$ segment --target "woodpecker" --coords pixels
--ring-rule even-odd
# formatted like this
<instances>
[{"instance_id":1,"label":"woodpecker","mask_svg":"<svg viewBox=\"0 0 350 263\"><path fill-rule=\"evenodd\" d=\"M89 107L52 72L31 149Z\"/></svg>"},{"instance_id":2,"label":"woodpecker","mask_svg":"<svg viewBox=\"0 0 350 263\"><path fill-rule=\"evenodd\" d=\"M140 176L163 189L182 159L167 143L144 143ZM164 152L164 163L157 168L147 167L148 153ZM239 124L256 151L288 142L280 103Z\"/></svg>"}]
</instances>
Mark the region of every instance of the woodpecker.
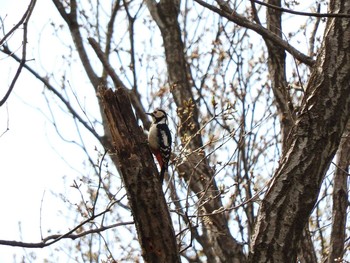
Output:
<instances>
[{"instance_id":1,"label":"woodpecker","mask_svg":"<svg viewBox=\"0 0 350 263\"><path fill-rule=\"evenodd\" d=\"M167 115L165 111L161 109L156 109L151 113L145 113L151 116L153 121L149 130L148 139L149 145L152 152L155 156L159 164L161 170L159 175L162 183L164 179L164 175L168 168L168 163L170 158L171 152L171 147L172 141L171 134L169 128L167 124Z\"/></svg>"}]
</instances>

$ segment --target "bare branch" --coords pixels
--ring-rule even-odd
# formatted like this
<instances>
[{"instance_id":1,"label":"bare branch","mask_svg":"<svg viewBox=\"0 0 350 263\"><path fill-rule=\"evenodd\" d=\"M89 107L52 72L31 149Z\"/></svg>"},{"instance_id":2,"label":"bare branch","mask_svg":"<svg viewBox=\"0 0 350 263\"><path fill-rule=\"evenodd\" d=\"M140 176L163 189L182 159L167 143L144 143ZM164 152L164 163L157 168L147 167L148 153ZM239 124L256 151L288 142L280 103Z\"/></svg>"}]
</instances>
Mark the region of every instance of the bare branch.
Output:
<instances>
[{"instance_id":1,"label":"bare branch","mask_svg":"<svg viewBox=\"0 0 350 263\"><path fill-rule=\"evenodd\" d=\"M263 37L272 41L277 45L284 49L300 61L311 67L316 62L312 58L306 55L299 51L288 43L265 28L258 24L254 23L250 21L246 18L240 15L227 5L226 2L220 0L216 1L220 4L221 9L220 9L201 0L194 0L199 4L205 7L235 23L241 26L245 27L254 31Z\"/></svg>"},{"instance_id":2,"label":"bare branch","mask_svg":"<svg viewBox=\"0 0 350 263\"><path fill-rule=\"evenodd\" d=\"M0 134L0 138L7 132L9 131L9 113L8 106L6 103L6 113L7 119L6 123L7 123L5 131L4 131Z\"/></svg>"},{"instance_id":3,"label":"bare branch","mask_svg":"<svg viewBox=\"0 0 350 263\"><path fill-rule=\"evenodd\" d=\"M99 228L87 230L82 232L78 234L72 234L77 230L87 223L91 222L91 221L100 216L101 216L110 211L110 207L114 204L113 202L106 210L94 215L83 221L72 229L64 234L57 234L48 236L41 241L42 242L33 243L18 241L0 240L0 245L19 247L34 248L41 248L49 246L63 239L71 239L73 240L90 234L99 233L106 230L120 226L129 225L135 224L132 221L117 223L107 226L103 226Z\"/></svg>"},{"instance_id":4,"label":"bare branch","mask_svg":"<svg viewBox=\"0 0 350 263\"><path fill-rule=\"evenodd\" d=\"M315 39L316 33L318 29L320 22L321 18L319 17L317 18L315 23L309 39L309 56L313 57L315 50L314 52L315 44ZM319 14L320 10L320 3L318 3L317 7L317 11Z\"/></svg>"},{"instance_id":5,"label":"bare branch","mask_svg":"<svg viewBox=\"0 0 350 263\"><path fill-rule=\"evenodd\" d=\"M135 89L134 89L130 91L118 76L106 57L106 54L104 54L96 40L92 38L88 38L88 40L91 46L100 60L107 74L111 77L114 84L115 88L122 88L123 90L127 92L130 97L132 104L136 111L138 116L142 121L145 124L149 123L149 121L144 109L140 101ZM144 126L148 126L150 125L146 125Z\"/></svg>"},{"instance_id":6,"label":"bare branch","mask_svg":"<svg viewBox=\"0 0 350 263\"><path fill-rule=\"evenodd\" d=\"M120 88L127 89L126 86L121 80L115 72L113 68L108 61L106 56L101 49L98 43L95 39L91 38L88 38L88 40L90 44L94 50L96 54L100 60L109 76L111 77L114 84L115 88Z\"/></svg>"},{"instance_id":7,"label":"bare branch","mask_svg":"<svg viewBox=\"0 0 350 263\"><path fill-rule=\"evenodd\" d=\"M69 231L70 234L58 235L60 234L51 235L45 238L44 238L42 242L33 243L18 241L0 240L0 245L19 247L28 248L43 248L51 245L62 239L70 239L74 240L90 234L99 233L100 233L106 230L120 226L128 225L132 225L135 223L132 221L127 221L129 222L116 223L111 225L85 231L78 234L71 234L78 228L74 228L74 231ZM54 241L49 242L47 241L52 240ZM81 227L81 225L78 226Z\"/></svg>"},{"instance_id":8,"label":"bare branch","mask_svg":"<svg viewBox=\"0 0 350 263\"><path fill-rule=\"evenodd\" d=\"M122 0L119 0L115 1L113 6L112 9L110 20L108 21L106 37L105 54L108 61L110 51L111 49L111 42L113 34L114 29L114 25L118 10L119 10L120 6L120 1ZM108 73L107 73L105 68L103 68L102 78L105 79L106 79Z\"/></svg>"},{"instance_id":9,"label":"bare branch","mask_svg":"<svg viewBox=\"0 0 350 263\"><path fill-rule=\"evenodd\" d=\"M101 136L95 131L93 127L89 126L89 123L84 120L72 106L56 88L52 85L50 83L48 79L39 75L35 70L26 64L24 64L24 68L26 69L35 77L45 85L47 89L54 93L61 102L66 106L68 110L72 115L75 118L90 132L100 141L102 140ZM20 64L21 60L17 55L15 55L7 46L1 51L10 56L18 62L19 62Z\"/></svg>"},{"instance_id":10,"label":"bare branch","mask_svg":"<svg viewBox=\"0 0 350 263\"><path fill-rule=\"evenodd\" d=\"M274 42L264 38L267 47L268 53L268 66L271 83L272 88L276 102L280 119L281 128L282 150L283 151L287 137L289 133L291 128L294 124L293 115L292 116L293 108L293 104L290 102L292 101L287 87L286 68L286 55L285 50L278 45ZM273 34L277 36L282 40L282 13L268 8L266 13L267 29ZM281 5L281 0L267 0L275 5Z\"/></svg>"},{"instance_id":11,"label":"bare branch","mask_svg":"<svg viewBox=\"0 0 350 263\"><path fill-rule=\"evenodd\" d=\"M65 10L62 4L59 0L53 0L53 2L63 18L66 22L70 30L71 34L73 40L81 61L87 75L93 85L95 91L101 83L101 79L98 77L93 68L91 62L87 53L84 46L83 39L81 34L79 25L77 19L77 6L76 1L71 0L70 13L68 14Z\"/></svg>"},{"instance_id":12,"label":"bare branch","mask_svg":"<svg viewBox=\"0 0 350 263\"><path fill-rule=\"evenodd\" d=\"M32 0L29 5L26 11L18 23L7 33L5 35L0 41L0 46L2 46L7 39L8 38L27 20L28 20L28 16L30 16L31 10L35 7L33 6L32 8L33 2L35 6L35 4L36 0Z\"/></svg>"},{"instance_id":13,"label":"bare branch","mask_svg":"<svg viewBox=\"0 0 350 263\"><path fill-rule=\"evenodd\" d=\"M22 52L22 58L19 65L16 73L12 81L8 90L3 98L0 102L0 107L6 102L12 91L17 81L24 66L26 62L26 58L27 38L28 26L28 22L34 9L36 2L36 0L31 0L31 1L23 17L20 21L9 33L11 32L11 35L14 30L16 30L23 22L23 31ZM0 42L0 46L6 39L9 35L8 33Z\"/></svg>"},{"instance_id":14,"label":"bare branch","mask_svg":"<svg viewBox=\"0 0 350 263\"><path fill-rule=\"evenodd\" d=\"M284 8L271 4L267 3L257 0L251 0L258 4L283 12L297 15L304 16L314 17L325 18L323 17L332 18L350 18L350 14L342 13L318 13L304 12L296 11L289 9Z\"/></svg>"}]
</instances>

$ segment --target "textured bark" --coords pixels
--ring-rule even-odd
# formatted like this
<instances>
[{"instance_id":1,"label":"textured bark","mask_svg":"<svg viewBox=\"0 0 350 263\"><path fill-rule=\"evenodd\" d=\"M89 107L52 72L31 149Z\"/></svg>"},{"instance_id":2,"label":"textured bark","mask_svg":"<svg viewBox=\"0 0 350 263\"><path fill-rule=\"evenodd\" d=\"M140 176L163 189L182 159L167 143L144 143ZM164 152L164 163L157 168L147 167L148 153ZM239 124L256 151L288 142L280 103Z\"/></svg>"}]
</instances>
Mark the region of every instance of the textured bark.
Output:
<instances>
[{"instance_id":1,"label":"textured bark","mask_svg":"<svg viewBox=\"0 0 350 263\"><path fill-rule=\"evenodd\" d=\"M139 241L142 249L142 255L145 262L180 262L175 235L171 219L159 180L157 179L158 173L143 132L139 127L131 107L129 98L127 94L123 89L120 88L115 91L102 89L100 92L102 98L104 109L108 122L113 142L113 149L111 149L111 157L117 167L124 182L135 223Z\"/></svg>"},{"instance_id":2,"label":"textured bark","mask_svg":"<svg viewBox=\"0 0 350 263\"><path fill-rule=\"evenodd\" d=\"M181 37L181 31L177 20L178 12L178 2L171 0L162 0L158 3L152 0L148 0L147 4L153 18L156 22L161 32L165 50L166 60L171 90L173 97L178 109L178 115L180 119L179 132L183 143L191 154L188 158L183 160L183 165L179 169L180 173L189 184L190 188L197 196L200 201L198 205L202 206L201 213L208 214L223 207L220 198L218 198L219 191L213 177L214 175L206 159L196 151L203 146L202 140L199 132L200 128L198 121L198 111L193 98L190 81L192 78L186 64L184 50L184 46ZM232 262L241 263L245 262L245 258L242 247L231 235L224 213L217 213L217 214L205 217L211 222L205 225L204 232L200 239L196 241L201 243L208 262Z\"/></svg>"},{"instance_id":3,"label":"textured bark","mask_svg":"<svg viewBox=\"0 0 350 263\"><path fill-rule=\"evenodd\" d=\"M317 262L317 258L315 250L311 237L308 226L307 224L303 231L301 239L299 243L298 254L298 261L301 263L315 263Z\"/></svg>"},{"instance_id":4,"label":"textured bark","mask_svg":"<svg viewBox=\"0 0 350 263\"><path fill-rule=\"evenodd\" d=\"M280 121L281 136L282 142L282 152L286 151L286 142L290 131L294 124L294 119L293 112L294 112L292 100L288 91L286 77L286 71L285 62L286 54L285 50L275 43L264 37L268 51L268 66L272 89L276 103L278 113ZM298 256L302 263L312 263L317 261L315 251L307 225L306 228L303 232L303 237L299 246ZM281 21L282 11L275 9L267 8L267 28L270 32L283 39L282 32L282 25ZM281 0L269 0L267 3L281 8Z\"/></svg>"},{"instance_id":5,"label":"textured bark","mask_svg":"<svg viewBox=\"0 0 350 263\"><path fill-rule=\"evenodd\" d=\"M282 147L284 150L285 142L290 130L294 123L292 115L292 109L290 108L292 104L289 93L287 89L286 73L285 62L286 54L284 49L279 46L275 43L266 38L264 38L267 45L268 53L268 66L272 89L273 91L276 104L280 118L281 129L282 139ZM267 8L267 28L269 31L282 39L281 11L271 8ZM269 0L268 3L276 6L281 7L281 0Z\"/></svg>"},{"instance_id":6,"label":"textured bark","mask_svg":"<svg viewBox=\"0 0 350 263\"><path fill-rule=\"evenodd\" d=\"M297 254L297 246L302 236L302 232L306 224L317 199L322 181L339 145L340 139L346 125L350 112L350 21L346 19L332 19L328 20L325 33L325 38L309 81L302 105L301 113L286 142L288 149L284 152L271 184L261 204L258 216L249 257L249 262L255 263L264 262L296 262ZM330 2L330 12L350 13L350 6L347 0L339 0Z\"/></svg>"},{"instance_id":7,"label":"textured bark","mask_svg":"<svg viewBox=\"0 0 350 263\"><path fill-rule=\"evenodd\" d=\"M334 176L333 198L332 219L332 226L330 246L329 252L328 263L340 262L343 257L344 253L346 222L347 218L348 196L348 183L347 185L348 178L350 159L350 122L348 122L347 129L342 138L339 149L337 155L336 168Z\"/></svg>"}]
</instances>

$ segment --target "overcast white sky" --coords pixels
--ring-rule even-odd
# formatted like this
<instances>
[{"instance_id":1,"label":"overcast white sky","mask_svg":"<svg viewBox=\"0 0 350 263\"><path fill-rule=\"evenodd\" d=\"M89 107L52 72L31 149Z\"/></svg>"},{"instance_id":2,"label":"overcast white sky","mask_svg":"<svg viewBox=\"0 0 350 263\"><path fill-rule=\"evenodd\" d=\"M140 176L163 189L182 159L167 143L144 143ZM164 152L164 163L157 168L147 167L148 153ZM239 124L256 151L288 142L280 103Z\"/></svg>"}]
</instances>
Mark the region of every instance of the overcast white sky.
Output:
<instances>
[{"instance_id":1,"label":"overcast white sky","mask_svg":"<svg viewBox=\"0 0 350 263\"><path fill-rule=\"evenodd\" d=\"M40 242L40 208L42 203L42 225L43 237L47 236L47 230L52 229L51 235L57 229L66 229L71 226L67 225L66 219L59 212L64 207L52 193L64 193L73 197L75 192L65 185L64 175L68 185L77 174L62 160L61 155L68 155L69 161L81 167L83 158L77 148L64 143L54 134L52 126L36 108L47 109L45 101L42 95L43 85L38 82L23 69L22 73L6 105L0 108L0 135L4 132L8 126L9 130L0 139L0 202L1 212L0 239L19 240L30 242ZM47 44L51 36L47 35L47 28L52 18L59 17L51 1L43 0L38 0L29 25L28 59L36 59L32 63L36 63L44 67L58 67L55 58L58 54L53 44ZM17 23L27 8L29 1L0 1L0 15L4 22L6 32L10 29L13 24ZM5 92L18 66L13 60L0 54L0 93L1 99ZM0 262L20 262L24 249L0 246ZM17 48L21 48L19 40L23 31L19 30L12 39L12 43L17 43ZM48 249L38 249L34 250L37 255L47 255L53 247ZM42 59L38 56L36 46L41 44L41 53ZM38 40L46 38L46 43ZM21 222L21 235L19 229L19 222ZM30 249L24 253L30 253ZM12 258L16 255L16 261ZM69 126L66 132L69 133Z\"/></svg>"}]
</instances>

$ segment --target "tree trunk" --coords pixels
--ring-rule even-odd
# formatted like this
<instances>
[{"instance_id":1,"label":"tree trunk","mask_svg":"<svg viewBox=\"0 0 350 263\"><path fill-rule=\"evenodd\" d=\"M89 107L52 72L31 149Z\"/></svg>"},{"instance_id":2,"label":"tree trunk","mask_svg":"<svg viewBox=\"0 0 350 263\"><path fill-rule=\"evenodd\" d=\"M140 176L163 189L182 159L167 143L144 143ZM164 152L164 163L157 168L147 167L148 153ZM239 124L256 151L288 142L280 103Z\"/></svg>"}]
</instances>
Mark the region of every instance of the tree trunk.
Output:
<instances>
[{"instance_id":1,"label":"tree trunk","mask_svg":"<svg viewBox=\"0 0 350 263\"><path fill-rule=\"evenodd\" d=\"M190 81L192 79L185 60L184 47L181 37L181 31L177 19L179 7L177 2L173 0L162 0L158 3L152 0L148 0L147 4L153 18L156 22L161 32L164 44L168 73L171 86L171 90L178 110L178 115L180 120L179 133L183 145L189 154L183 161L181 167L178 168L180 172L188 183L190 188L197 196L199 200L198 205L203 207L200 213L208 215L216 210L222 209L223 205L219 196L220 192L216 185L213 172L204 156L197 151L203 147L202 139L199 132L200 128L198 120L198 110L193 98ZM243 251L243 246L236 241L231 235L226 218L224 213L216 213L209 216L204 217L211 222L205 225L201 239L196 241L201 243L208 262L223 262L242 263L246 260Z\"/></svg>"},{"instance_id":2,"label":"tree trunk","mask_svg":"<svg viewBox=\"0 0 350 263\"><path fill-rule=\"evenodd\" d=\"M348 188L347 184L348 178L350 154L350 122L348 122L347 129L342 138L337 156L336 167L334 177L333 199L332 218L332 226L330 246L329 252L328 263L340 262L343 257L345 251L344 250L345 235L347 215L348 199Z\"/></svg>"},{"instance_id":3,"label":"tree trunk","mask_svg":"<svg viewBox=\"0 0 350 263\"><path fill-rule=\"evenodd\" d=\"M313 71L310 78L302 104L301 113L291 131L286 143L287 147L282 156L280 163L273 180L261 204L253 237L249 258L249 262L255 263L264 262L296 262L297 254L297 247L302 235L303 230L307 223L318 196L322 181L339 145L340 139L346 125L350 112L350 19L329 18L326 26L325 37ZM347 0L339 0L330 2L330 12L350 13L350 7Z\"/></svg>"},{"instance_id":4,"label":"tree trunk","mask_svg":"<svg viewBox=\"0 0 350 263\"><path fill-rule=\"evenodd\" d=\"M317 262L317 258L313 242L310 233L308 224L307 223L303 231L301 239L299 243L298 252L298 261L301 263L315 263Z\"/></svg>"},{"instance_id":5,"label":"tree trunk","mask_svg":"<svg viewBox=\"0 0 350 263\"><path fill-rule=\"evenodd\" d=\"M145 137L142 130L138 125L130 104L129 98L124 89L119 88L114 92L110 90L101 89L100 93L102 98L104 109L113 140L113 149L111 149L111 157L123 179L134 219L139 240L142 250L142 255L145 262L180 262L175 235L171 219L158 176L159 176Z\"/></svg>"},{"instance_id":6,"label":"tree trunk","mask_svg":"<svg viewBox=\"0 0 350 263\"><path fill-rule=\"evenodd\" d=\"M276 104L280 118L280 123L282 143L282 149L285 150L285 144L287 137L294 122L293 119L291 105L292 105L290 96L287 87L285 62L286 54L285 50L271 41L264 37L267 46L268 52L268 65L269 73L271 81L271 87L273 91ZM282 39L281 11L271 8L267 8L267 29L271 32L278 36ZM276 6L281 7L281 0L269 0L268 3Z\"/></svg>"},{"instance_id":7,"label":"tree trunk","mask_svg":"<svg viewBox=\"0 0 350 263\"><path fill-rule=\"evenodd\" d=\"M285 50L266 38L264 38L268 51L268 65L272 91L273 91L279 116L281 133L282 147L282 152L286 151L286 142L290 131L294 123L294 112L292 100L288 90L286 78L286 69L285 64L286 54ZM311 263L316 262L316 256L309 230L307 225L303 233L303 237L299 246L299 251L298 256L301 261L305 263ZM281 17L283 12L272 8L267 8L267 29L271 32L283 39ZM281 7L281 0L269 0L268 3L275 6Z\"/></svg>"}]
</instances>

